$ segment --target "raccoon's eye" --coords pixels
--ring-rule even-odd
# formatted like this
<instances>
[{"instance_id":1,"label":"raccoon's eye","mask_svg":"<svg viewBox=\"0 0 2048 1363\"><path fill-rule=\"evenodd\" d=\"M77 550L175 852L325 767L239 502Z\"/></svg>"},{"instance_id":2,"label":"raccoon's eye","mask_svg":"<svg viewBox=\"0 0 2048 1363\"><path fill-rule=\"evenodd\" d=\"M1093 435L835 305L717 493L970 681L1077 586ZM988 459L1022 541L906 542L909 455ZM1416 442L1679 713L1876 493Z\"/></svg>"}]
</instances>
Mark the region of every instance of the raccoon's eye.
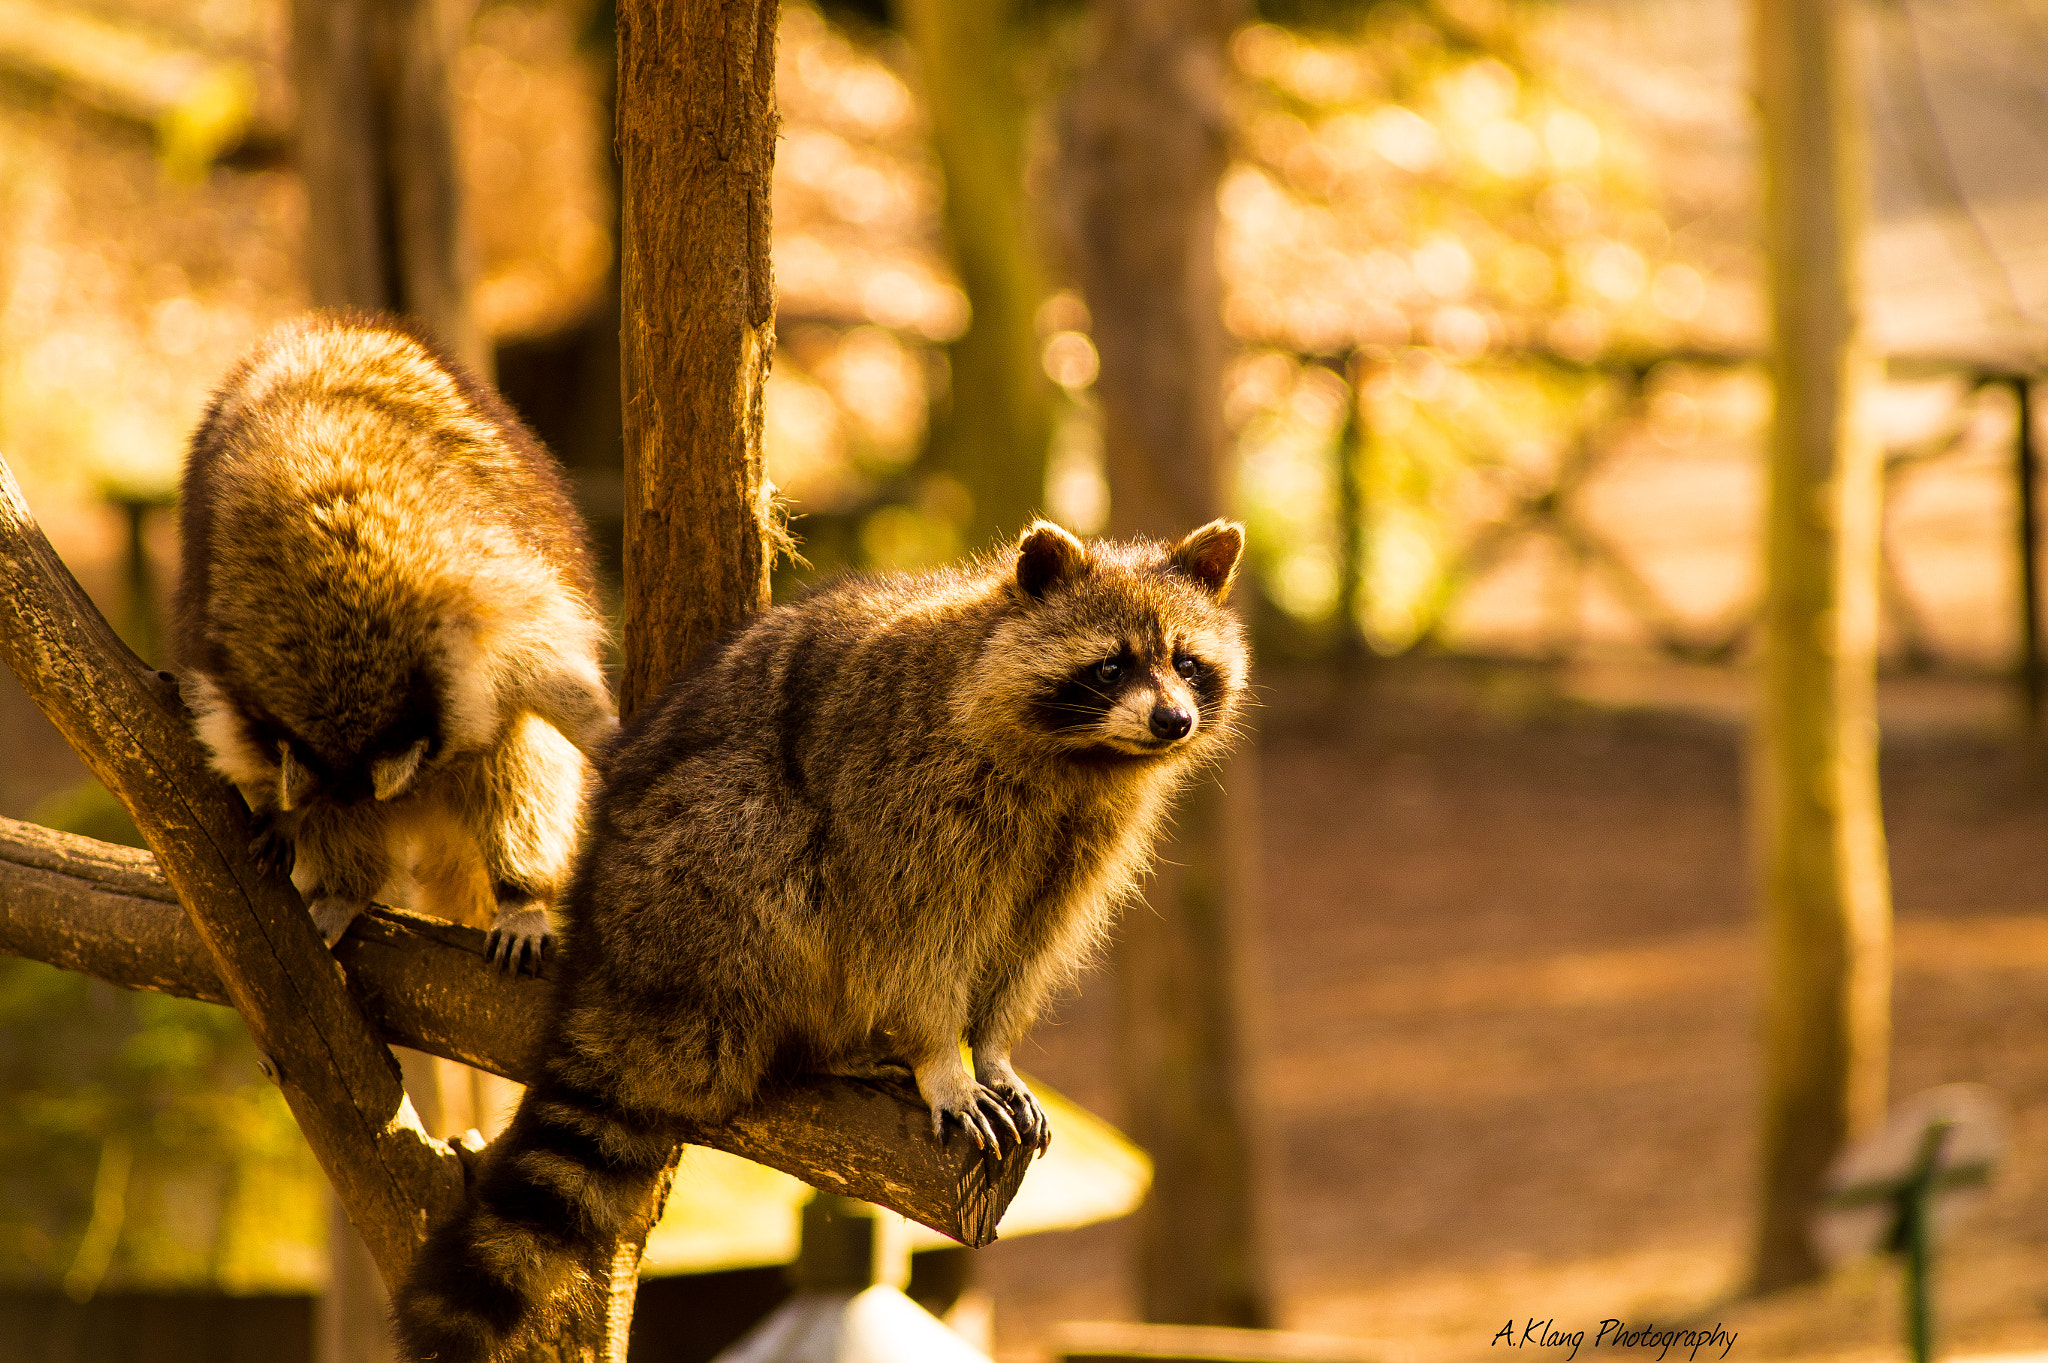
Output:
<instances>
[{"instance_id":1,"label":"raccoon's eye","mask_svg":"<svg viewBox=\"0 0 2048 1363\"><path fill-rule=\"evenodd\" d=\"M1188 655L1182 655L1175 659L1175 671L1184 679L1192 680L1196 677L1202 665L1193 657Z\"/></svg>"},{"instance_id":2,"label":"raccoon's eye","mask_svg":"<svg viewBox=\"0 0 2048 1363\"><path fill-rule=\"evenodd\" d=\"M1097 680L1106 684L1113 683L1119 679L1123 670L1121 662L1116 659L1108 659L1099 664L1095 670Z\"/></svg>"}]
</instances>

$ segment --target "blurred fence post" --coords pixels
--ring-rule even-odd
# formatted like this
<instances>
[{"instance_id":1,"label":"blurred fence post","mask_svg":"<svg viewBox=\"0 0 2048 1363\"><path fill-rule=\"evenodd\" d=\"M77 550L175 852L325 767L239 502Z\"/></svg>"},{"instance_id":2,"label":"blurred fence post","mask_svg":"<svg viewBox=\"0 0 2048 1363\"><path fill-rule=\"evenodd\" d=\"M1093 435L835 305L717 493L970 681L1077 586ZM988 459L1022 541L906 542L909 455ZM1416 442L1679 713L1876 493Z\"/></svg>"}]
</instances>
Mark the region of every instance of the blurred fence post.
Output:
<instances>
[{"instance_id":1,"label":"blurred fence post","mask_svg":"<svg viewBox=\"0 0 2048 1363\"><path fill-rule=\"evenodd\" d=\"M1346 414L1335 439L1336 479L1340 538L1336 653L1340 662L1355 665L1367 654L1364 614L1369 605L1366 578L1369 553L1364 462L1371 435L1367 390L1375 362L1355 346L1337 362L1346 390Z\"/></svg>"},{"instance_id":2,"label":"blurred fence post","mask_svg":"<svg viewBox=\"0 0 2048 1363\"><path fill-rule=\"evenodd\" d=\"M1852 0L1754 0L1752 41L1760 109L1775 408L1770 438L1761 688L1748 782L1769 961L1766 978L1761 1201L1751 1285L1765 1292L1816 1276L1822 1267L1807 1234L1826 1169L1849 1140L1882 1119L1889 1050L1890 890L1879 802L1875 677L1882 486L1882 454L1860 406L1876 368L1860 334L1858 257L1868 202L1868 137Z\"/></svg>"}]
</instances>

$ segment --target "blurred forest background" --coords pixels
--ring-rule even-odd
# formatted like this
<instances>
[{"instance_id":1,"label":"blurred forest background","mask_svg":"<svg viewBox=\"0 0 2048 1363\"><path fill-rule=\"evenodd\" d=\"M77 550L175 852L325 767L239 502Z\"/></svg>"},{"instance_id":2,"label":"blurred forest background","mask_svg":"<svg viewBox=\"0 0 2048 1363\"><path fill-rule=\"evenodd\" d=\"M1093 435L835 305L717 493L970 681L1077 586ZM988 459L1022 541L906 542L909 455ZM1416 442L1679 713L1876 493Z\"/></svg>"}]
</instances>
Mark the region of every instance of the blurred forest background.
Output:
<instances>
[{"instance_id":1,"label":"blurred forest background","mask_svg":"<svg viewBox=\"0 0 2048 1363\"><path fill-rule=\"evenodd\" d=\"M1505 1317L1725 1319L1747 1357L1887 1357L1899 1330L1893 1268L1872 1263L1799 1290L1716 1308L1746 1277L1756 1188L1758 955L1744 840L1740 756L1758 614L1768 386L1757 158L1744 6L1712 0L1276 0L1228 35L1214 112L1228 156L1215 202L1229 503L1251 528L1254 575L1242 600L1260 657L1260 925L1245 945L1256 1182L1277 1323L1372 1340L1388 1360L1477 1358ZM1864 13L1874 179L1865 315L1886 376L1868 398L1884 442L1881 645L1885 799L1899 927L1892 1090L1981 1079L2012 1104L2014 1149L1986 1208L1946 1251L1946 1339L1977 1351L2048 1343L2048 779L2036 725L2043 686L2022 512L2037 476L2026 449L2048 283L2048 9L2036 0L1883 0ZM773 253L780 309L765 442L804 557L777 589L848 568L922 568L989 546L1039 508L1083 534L1112 525L1099 352L1076 256L1085 216L1059 152L1093 18L1080 0L816 7L789 0L782 13ZM54 543L140 654L154 661L175 547L173 496L183 442L222 372L273 323L309 305L307 194L292 161L291 7L277 0L0 0L0 443ZM0 1289L308 1291L327 1274L320 1177L231 1014L0 959ZM622 513L610 9L597 0L483 0L460 24L452 75L474 276L472 353L563 460L614 568ZM1034 1358L1055 1321L1139 1314L1127 1223L1003 1243L979 1256L1001 1355ZM123 841L134 831L9 680L0 683L0 812ZM1024 1050L1023 1067L1130 1130L1112 989L1098 972Z\"/></svg>"}]
</instances>

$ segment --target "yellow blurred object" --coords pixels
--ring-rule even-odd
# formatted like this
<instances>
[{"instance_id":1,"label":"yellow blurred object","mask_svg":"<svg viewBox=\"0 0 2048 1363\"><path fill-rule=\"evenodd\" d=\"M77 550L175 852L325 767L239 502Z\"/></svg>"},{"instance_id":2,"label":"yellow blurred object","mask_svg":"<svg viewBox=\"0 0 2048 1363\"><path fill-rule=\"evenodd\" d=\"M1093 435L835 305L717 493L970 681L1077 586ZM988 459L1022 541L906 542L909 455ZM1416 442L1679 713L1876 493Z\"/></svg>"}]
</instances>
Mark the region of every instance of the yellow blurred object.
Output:
<instances>
[{"instance_id":1,"label":"yellow blurred object","mask_svg":"<svg viewBox=\"0 0 2048 1363\"><path fill-rule=\"evenodd\" d=\"M168 46L145 34L99 19L22 0L0 0L0 68L37 80L103 112L154 127L169 176L187 183L202 178L215 159L244 142L257 122L257 84L246 64L216 61L197 53Z\"/></svg>"},{"instance_id":2,"label":"yellow blurred object","mask_svg":"<svg viewBox=\"0 0 2048 1363\"><path fill-rule=\"evenodd\" d=\"M653 1276L707 1272L792 1262L798 1251L800 1210L812 1191L797 1179L733 1155L691 1146L680 1164L666 1212L648 1239L641 1272ZM1151 1183L1150 1159L1109 1124L1037 1082L1029 1081L1048 1115L1054 1134L1049 1151L1034 1163L998 1229L1004 1237L1081 1227L1126 1215L1138 1207ZM955 1244L937 1232L912 1223L908 1228L911 1249L920 1250Z\"/></svg>"},{"instance_id":3,"label":"yellow blurred object","mask_svg":"<svg viewBox=\"0 0 2048 1363\"><path fill-rule=\"evenodd\" d=\"M167 177L181 184L202 181L214 161L243 142L254 119L257 91L256 80L244 64L227 63L209 68L197 76L156 123L159 147Z\"/></svg>"}]
</instances>

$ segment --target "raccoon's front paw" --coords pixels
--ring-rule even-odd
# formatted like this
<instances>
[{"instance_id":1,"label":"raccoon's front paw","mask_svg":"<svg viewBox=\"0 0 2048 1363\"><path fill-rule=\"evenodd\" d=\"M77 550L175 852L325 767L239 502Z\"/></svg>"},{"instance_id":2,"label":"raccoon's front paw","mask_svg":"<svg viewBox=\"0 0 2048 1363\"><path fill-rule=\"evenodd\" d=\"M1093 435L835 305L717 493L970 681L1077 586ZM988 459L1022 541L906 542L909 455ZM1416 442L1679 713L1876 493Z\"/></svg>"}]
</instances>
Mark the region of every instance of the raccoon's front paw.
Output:
<instances>
[{"instance_id":1,"label":"raccoon's front paw","mask_svg":"<svg viewBox=\"0 0 2048 1363\"><path fill-rule=\"evenodd\" d=\"M998 1081L987 1085L988 1089L1003 1099L1014 1118L1016 1128L1024 1145L1043 1155L1049 1147L1052 1133L1047 1114L1028 1086L1014 1076L1010 1082Z\"/></svg>"},{"instance_id":2,"label":"raccoon's front paw","mask_svg":"<svg viewBox=\"0 0 2048 1363\"><path fill-rule=\"evenodd\" d=\"M1050 1147L1051 1127L1044 1109L1029 1088L1006 1060L978 1056L975 1071L976 1081L1003 1100L1014 1119L1023 1144L1042 1155Z\"/></svg>"},{"instance_id":3,"label":"raccoon's front paw","mask_svg":"<svg viewBox=\"0 0 2048 1363\"><path fill-rule=\"evenodd\" d=\"M310 913L326 944L332 948L346 932L351 923L368 908L368 901L349 900L336 896L321 896L308 905Z\"/></svg>"},{"instance_id":4,"label":"raccoon's front paw","mask_svg":"<svg viewBox=\"0 0 2048 1363\"><path fill-rule=\"evenodd\" d=\"M289 877L295 864L295 848L292 840L278 828L278 811L264 810L254 816L255 832L247 846L250 857L267 873Z\"/></svg>"},{"instance_id":5,"label":"raccoon's front paw","mask_svg":"<svg viewBox=\"0 0 2048 1363\"><path fill-rule=\"evenodd\" d=\"M529 903L526 907L501 909L486 937L486 955L504 971L516 973L524 968L537 976L548 946L554 935L541 906Z\"/></svg>"},{"instance_id":6,"label":"raccoon's front paw","mask_svg":"<svg viewBox=\"0 0 2048 1363\"><path fill-rule=\"evenodd\" d=\"M981 1153L984 1163L992 1173L1009 1152L1025 1144L1005 1100L992 1090L973 1083L970 1093L957 1100L945 1099L929 1103L932 1112L934 1136L943 1144L948 1122L958 1125Z\"/></svg>"}]
</instances>

